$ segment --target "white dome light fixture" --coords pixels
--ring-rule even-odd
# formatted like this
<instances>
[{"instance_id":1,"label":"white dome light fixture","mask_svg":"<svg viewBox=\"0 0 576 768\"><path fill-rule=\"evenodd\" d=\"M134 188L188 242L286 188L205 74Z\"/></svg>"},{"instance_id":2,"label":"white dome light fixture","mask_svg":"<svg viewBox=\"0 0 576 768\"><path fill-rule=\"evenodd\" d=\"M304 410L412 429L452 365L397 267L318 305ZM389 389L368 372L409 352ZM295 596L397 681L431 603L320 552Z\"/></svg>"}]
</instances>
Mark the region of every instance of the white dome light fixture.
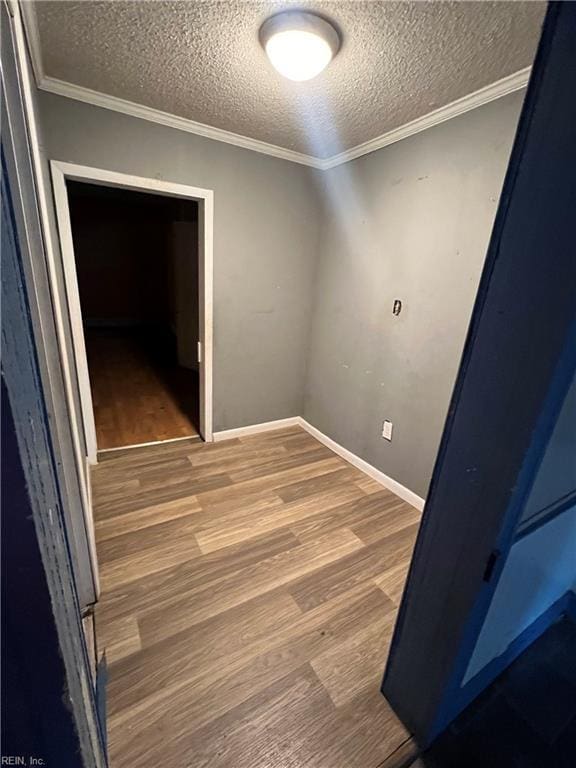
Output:
<instances>
[{"instance_id":1,"label":"white dome light fixture","mask_svg":"<svg viewBox=\"0 0 576 768\"><path fill-rule=\"evenodd\" d=\"M305 81L314 78L324 70L338 51L341 42L337 30L325 19L315 14L302 11L286 11L271 17L265 21L260 30L260 40L274 68L283 76L294 81Z\"/></svg>"}]
</instances>

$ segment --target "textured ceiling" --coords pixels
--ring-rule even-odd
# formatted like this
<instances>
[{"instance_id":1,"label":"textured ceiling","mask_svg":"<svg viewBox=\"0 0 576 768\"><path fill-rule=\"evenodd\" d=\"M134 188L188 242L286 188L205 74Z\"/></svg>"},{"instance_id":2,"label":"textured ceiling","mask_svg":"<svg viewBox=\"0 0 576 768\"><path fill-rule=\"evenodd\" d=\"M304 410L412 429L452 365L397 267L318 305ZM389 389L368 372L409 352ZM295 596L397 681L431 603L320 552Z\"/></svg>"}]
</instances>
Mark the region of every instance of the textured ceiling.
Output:
<instances>
[{"instance_id":1,"label":"textured ceiling","mask_svg":"<svg viewBox=\"0 0 576 768\"><path fill-rule=\"evenodd\" d=\"M546 4L531 2L303 2L296 7L318 10L338 25L344 44L327 70L311 82L295 83L285 80L273 70L258 42L259 27L268 15L293 4L274 2L191 0L187 2L123 2L40 2L35 5L45 75L282 147L325 158L376 137L531 64Z\"/></svg>"}]
</instances>

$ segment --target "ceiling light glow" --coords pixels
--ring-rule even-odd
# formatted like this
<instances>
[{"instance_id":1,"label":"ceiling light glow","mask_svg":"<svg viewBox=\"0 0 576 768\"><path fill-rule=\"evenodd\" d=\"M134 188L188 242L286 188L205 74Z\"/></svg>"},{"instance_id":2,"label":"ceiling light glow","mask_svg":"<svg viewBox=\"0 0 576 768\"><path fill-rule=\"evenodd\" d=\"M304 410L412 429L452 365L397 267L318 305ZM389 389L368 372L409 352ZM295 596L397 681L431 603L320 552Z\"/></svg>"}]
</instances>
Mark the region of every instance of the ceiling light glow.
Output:
<instances>
[{"instance_id":1,"label":"ceiling light glow","mask_svg":"<svg viewBox=\"0 0 576 768\"><path fill-rule=\"evenodd\" d=\"M274 68L283 76L294 81L306 81L315 77L326 68L338 50L340 42L336 29L324 19L314 14L294 11L281 13L268 19L261 28L260 37L262 44Z\"/></svg>"}]
</instances>

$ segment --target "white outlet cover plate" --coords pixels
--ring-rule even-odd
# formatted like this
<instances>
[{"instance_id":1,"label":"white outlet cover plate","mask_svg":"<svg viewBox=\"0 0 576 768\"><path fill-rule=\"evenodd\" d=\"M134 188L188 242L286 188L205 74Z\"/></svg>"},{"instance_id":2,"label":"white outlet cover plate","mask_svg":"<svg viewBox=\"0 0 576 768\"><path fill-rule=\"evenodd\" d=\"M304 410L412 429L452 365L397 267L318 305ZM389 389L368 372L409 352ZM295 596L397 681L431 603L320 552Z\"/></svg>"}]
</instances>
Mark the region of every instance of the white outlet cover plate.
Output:
<instances>
[{"instance_id":1,"label":"white outlet cover plate","mask_svg":"<svg viewBox=\"0 0 576 768\"><path fill-rule=\"evenodd\" d=\"M391 421L385 420L382 427L382 437L390 441L392 440L392 435L393 425Z\"/></svg>"}]
</instances>

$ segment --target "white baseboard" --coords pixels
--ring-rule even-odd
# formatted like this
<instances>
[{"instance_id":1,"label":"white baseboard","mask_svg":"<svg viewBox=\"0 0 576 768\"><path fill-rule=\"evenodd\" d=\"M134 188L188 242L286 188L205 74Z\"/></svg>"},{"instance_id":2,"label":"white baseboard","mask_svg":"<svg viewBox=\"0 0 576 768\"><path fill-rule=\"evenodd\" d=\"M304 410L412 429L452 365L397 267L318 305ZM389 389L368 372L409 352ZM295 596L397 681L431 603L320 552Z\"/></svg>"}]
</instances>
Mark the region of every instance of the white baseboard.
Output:
<instances>
[{"instance_id":1,"label":"white baseboard","mask_svg":"<svg viewBox=\"0 0 576 768\"><path fill-rule=\"evenodd\" d=\"M375 467L351 452L323 433L304 419L298 416L214 433L214 441L218 441L271 431L298 425L335 453L358 469L366 474L396 495L419 510L423 510L425 503L424 499Z\"/></svg>"},{"instance_id":2,"label":"white baseboard","mask_svg":"<svg viewBox=\"0 0 576 768\"><path fill-rule=\"evenodd\" d=\"M160 440L127 445L103 449L99 449L97 453L99 455L106 454L133 449L158 446L161 445L175 443L182 441L191 441L202 442L202 438L197 434L185 436Z\"/></svg>"},{"instance_id":3,"label":"white baseboard","mask_svg":"<svg viewBox=\"0 0 576 768\"><path fill-rule=\"evenodd\" d=\"M214 442L219 442L225 440L247 436L263 432L272 431L292 426L302 425L302 421L301 417L291 417L283 419L267 422L216 432L212 433Z\"/></svg>"},{"instance_id":4,"label":"white baseboard","mask_svg":"<svg viewBox=\"0 0 576 768\"><path fill-rule=\"evenodd\" d=\"M302 427L319 441L325 445L341 457L382 485L399 497L419 510L423 510L425 503L424 499L375 467L351 452L310 424L305 419L301 418L299 423Z\"/></svg>"}]
</instances>

